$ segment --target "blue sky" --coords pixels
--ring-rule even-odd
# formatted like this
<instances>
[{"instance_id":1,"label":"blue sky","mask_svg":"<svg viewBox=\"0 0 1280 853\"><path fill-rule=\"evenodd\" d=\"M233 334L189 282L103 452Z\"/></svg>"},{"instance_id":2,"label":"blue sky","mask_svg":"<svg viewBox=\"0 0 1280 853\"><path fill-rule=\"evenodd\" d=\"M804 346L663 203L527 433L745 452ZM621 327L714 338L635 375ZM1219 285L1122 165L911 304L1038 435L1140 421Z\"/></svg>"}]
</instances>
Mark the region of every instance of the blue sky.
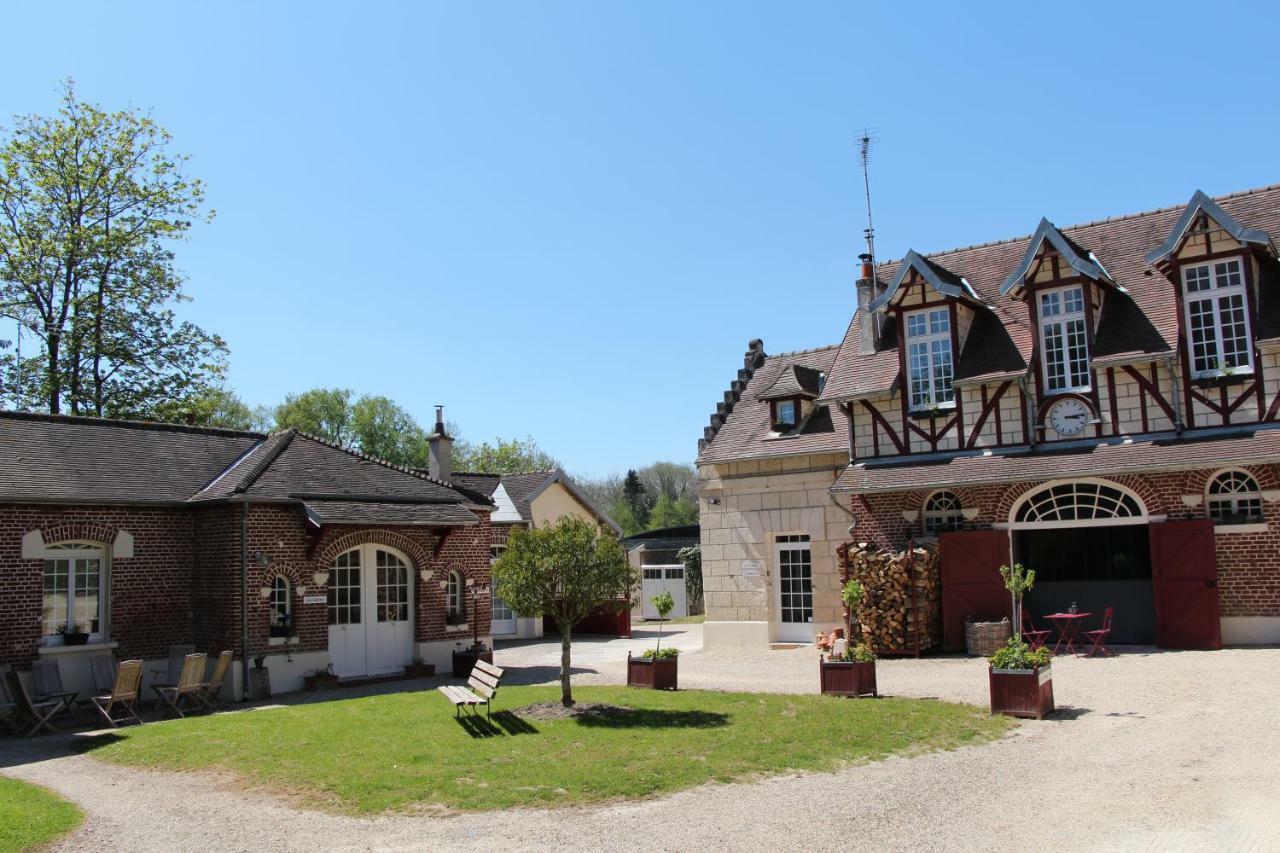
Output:
<instances>
[{"instance_id":1,"label":"blue sky","mask_svg":"<svg viewBox=\"0 0 1280 853\"><path fill-rule=\"evenodd\" d=\"M754 336L777 352L835 343L849 320L865 217L854 140L863 126L879 128L871 173L880 258L1027 234L1045 214L1062 225L1186 201L1196 187L1217 194L1277 182L1278 72L1268 42L1278 22L1274 4L950 4L935 11L872 3L131 4L127 15L113 5L47 2L15 5L4 14L11 37L0 55L0 114L51 110L59 78L73 75L85 100L150 108L207 183L218 217L178 250L194 301L183 313L229 340L232 385L250 404L275 403L287 393L323 384L389 395L427 423L438 401L470 440L532 436L574 472L597 475L661 459L692 461L701 429Z\"/></svg>"}]
</instances>

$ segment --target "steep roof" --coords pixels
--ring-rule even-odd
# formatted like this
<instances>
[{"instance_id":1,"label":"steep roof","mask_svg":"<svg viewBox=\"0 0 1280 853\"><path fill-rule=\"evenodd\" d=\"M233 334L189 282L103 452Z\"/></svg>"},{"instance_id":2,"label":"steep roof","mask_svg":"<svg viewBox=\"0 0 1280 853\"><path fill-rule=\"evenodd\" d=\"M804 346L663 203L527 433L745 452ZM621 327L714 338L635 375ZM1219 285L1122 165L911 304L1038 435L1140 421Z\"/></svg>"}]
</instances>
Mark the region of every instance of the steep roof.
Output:
<instances>
[{"instance_id":1,"label":"steep roof","mask_svg":"<svg viewBox=\"0 0 1280 853\"><path fill-rule=\"evenodd\" d=\"M931 254L928 259L965 278L994 315L981 338L972 331L957 364L957 380L984 374L1024 372L1032 354L1033 334L1026 303L1000 295L1001 286L1019 267L1036 236L1046 237L1051 229L1063 237L1074 255L1099 265L1125 293L1114 293L1106 300L1095 339L1093 357L1114 359L1171 353L1176 345L1178 321L1175 289L1161 274L1152 274L1147 255L1166 243L1186 214L1186 204L1058 229L1048 226L1034 235ZM821 401L846 400L886 392L899 375L898 353L890 347L872 355L860 355L861 314L854 315L829 373ZM1260 233L1280 234L1280 184L1218 197L1210 201L1238 224L1242 235L1253 238ZM889 262L878 266L877 279L892 282L902 262ZM977 355L970 366L965 365L969 349L976 345L991 350ZM1264 298L1262 312L1270 311Z\"/></svg>"},{"instance_id":2,"label":"steep roof","mask_svg":"<svg viewBox=\"0 0 1280 853\"><path fill-rule=\"evenodd\" d=\"M747 380L741 398L727 415L723 424L698 455L698 463L714 463L762 457L811 453L840 452L847 448L848 419L841 410L824 406L816 408L813 415L801 424L795 433L771 437L770 403L751 392L754 387L772 388L782 374L798 367L817 372L829 372L838 350L835 345L824 348L765 356L763 362Z\"/></svg>"},{"instance_id":3,"label":"steep roof","mask_svg":"<svg viewBox=\"0 0 1280 853\"><path fill-rule=\"evenodd\" d=\"M477 518L468 507L489 502L486 497L458 490L416 472L343 448L292 429L270 435L174 425L0 412L0 442L7 454L0 468L0 500L80 503L167 504L216 502L234 498L307 503L314 520L335 523L475 523Z\"/></svg>"}]
</instances>

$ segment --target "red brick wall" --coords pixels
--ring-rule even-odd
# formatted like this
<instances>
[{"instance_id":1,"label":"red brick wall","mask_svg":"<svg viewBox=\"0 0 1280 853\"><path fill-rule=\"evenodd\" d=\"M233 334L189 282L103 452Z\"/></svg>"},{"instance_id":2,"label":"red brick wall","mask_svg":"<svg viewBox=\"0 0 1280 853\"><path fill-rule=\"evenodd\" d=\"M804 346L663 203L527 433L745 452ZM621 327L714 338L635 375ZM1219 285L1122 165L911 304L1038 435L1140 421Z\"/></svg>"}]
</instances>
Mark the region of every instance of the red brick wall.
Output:
<instances>
[{"instance_id":1,"label":"red brick wall","mask_svg":"<svg viewBox=\"0 0 1280 853\"><path fill-rule=\"evenodd\" d=\"M1280 616L1280 504L1264 502L1266 532L1220 534L1216 535L1221 616ZM929 492L904 492L884 495L852 496L851 503L857 525L851 537L856 541L871 541L886 547L901 548L909 537L922 535L919 519L909 524L902 516L904 509L919 513ZM1205 517L1205 506L1189 507L1182 500L1183 495L1203 495L1208 480L1217 469L1133 475L1104 478L1133 490L1146 504L1149 515L1165 515L1172 520ZM979 516L968 526L989 529L994 523L1007 522L1011 510L1020 497L1043 483L1022 483L949 489L958 495L964 507L979 507ZM1280 465L1248 466L1263 490L1280 489Z\"/></svg>"},{"instance_id":2,"label":"red brick wall","mask_svg":"<svg viewBox=\"0 0 1280 853\"><path fill-rule=\"evenodd\" d=\"M126 530L134 536L134 557L110 560L110 638L118 643L117 656L153 658L164 657L170 643L192 643L192 521L190 513L179 509L151 509L108 507L65 507L30 505L4 505L0 507L0 663L25 665L37 656L39 647L43 561L22 559L21 542L24 533L40 528L46 544L77 539L102 543L109 555L118 530Z\"/></svg>"},{"instance_id":3,"label":"red brick wall","mask_svg":"<svg viewBox=\"0 0 1280 853\"><path fill-rule=\"evenodd\" d=\"M134 558L111 561L110 633L120 657L163 658L172 643L193 643L203 651L241 650L241 506L218 505L198 508L152 509L88 507L0 506L0 663L24 665L37 657L40 631L42 560L21 560L21 539L30 529L42 529L46 543L86 538L109 546L121 528L134 536ZM312 576L347 548L368 542L387 545L404 553L412 561L415 596L415 639L420 642L462 638L445 632L445 594L437 585L450 569L458 569L479 589L488 590L491 528L486 514L477 526L447 529L407 526L367 527L341 526L315 531L295 505L252 505L248 524L250 654L285 654L286 647L269 645L270 606L258 591L280 574L292 581L294 626L300 642L287 648L292 651L325 650L328 642L327 604L303 604L296 590L305 586L309 594L326 594L327 587L317 587ZM488 634L490 611L487 596L476 607L479 634ZM254 557L260 553L270 557L270 565L260 567ZM427 567L435 576L425 583L418 573Z\"/></svg>"}]
</instances>

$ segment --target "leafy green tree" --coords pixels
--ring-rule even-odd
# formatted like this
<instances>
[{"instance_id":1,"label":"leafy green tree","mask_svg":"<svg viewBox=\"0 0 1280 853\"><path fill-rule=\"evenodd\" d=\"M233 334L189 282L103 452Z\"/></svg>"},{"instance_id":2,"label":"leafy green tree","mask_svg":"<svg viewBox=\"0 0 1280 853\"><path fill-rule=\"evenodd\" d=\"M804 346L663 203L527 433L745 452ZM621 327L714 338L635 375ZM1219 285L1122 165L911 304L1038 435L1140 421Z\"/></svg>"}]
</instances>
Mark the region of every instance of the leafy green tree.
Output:
<instances>
[{"instance_id":1,"label":"leafy green tree","mask_svg":"<svg viewBox=\"0 0 1280 853\"><path fill-rule=\"evenodd\" d=\"M702 612L704 591L700 544L680 549L677 553L677 557L685 568L686 589L691 612Z\"/></svg>"},{"instance_id":2,"label":"leafy green tree","mask_svg":"<svg viewBox=\"0 0 1280 853\"><path fill-rule=\"evenodd\" d=\"M661 494L650 512L649 521L649 529L657 529L697 524L699 517L698 508L696 504L688 500L675 501L668 494Z\"/></svg>"},{"instance_id":3,"label":"leafy green tree","mask_svg":"<svg viewBox=\"0 0 1280 853\"><path fill-rule=\"evenodd\" d=\"M224 387L211 387L202 390L184 399L167 401L157 405L153 413L158 420L171 423L189 422L198 425L227 429L261 431L269 430L271 425L271 413L263 407L251 408L232 391Z\"/></svg>"},{"instance_id":4,"label":"leafy green tree","mask_svg":"<svg viewBox=\"0 0 1280 853\"><path fill-rule=\"evenodd\" d=\"M460 441L455 444L453 454L453 468L458 471L500 474L511 474L528 473L559 468L560 464L554 457L540 448L532 438L506 440L500 439L493 443L485 442L475 445Z\"/></svg>"},{"instance_id":5,"label":"leafy green tree","mask_svg":"<svg viewBox=\"0 0 1280 853\"><path fill-rule=\"evenodd\" d=\"M330 389L316 388L297 394L288 394L284 402L277 406L274 413L276 427L282 429L295 429L308 433L345 448L354 448L355 434L351 401L352 393L349 389Z\"/></svg>"},{"instance_id":6,"label":"leafy green tree","mask_svg":"<svg viewBox=\"0 0 1280 853\"><path fill-rule=\"evenodd\" d=\"M527 530L515 529L505 550L492 567L492 575L498 596L517 613L541 614L552 618L561 634L561 674L562 704L567 707L574 704L570 682L572 629L602 603L624 600L627 607L640 580L638 571L629 564L624 550L616 537L596 524L573 516L566 516L554 524Z\"/></svg>"},{"instance_id":7,"label":"leafy green tree","mask_svg":"<svg viewBox=\"0 0 1280 853\"><path fill-rule=\"evenodd\" d=\"M0 315L17 321L18 335L35 345L18 356L16 346L4 346L3 368L13 399L52 412L90 413L101 416L155 417L161 405L215 388L226 367L226 342L189 322L178 322L172 306L186 299L174 261L173 244L185 238L195 220L209 220L203 183L185 173L188 158L169 151L171 136L137 109L110 113L78 99L68 80L55 116L15 116L13 128L0 136Z\"/></svg>"},{"instance_id":8,"label":"leafy green tree","mask_svg":"<svg viewBox=\"0 0 1280 853\"><path fill-rule=\"evenodd\" d=\"M355 442L362 452L390 462L408 467L427 467L429 460L429 447L427 434L409 413L387 397L365 395L356 400L352 407L351 421Z\"/></svg>"},{"instance_id":9,"label":"leafy green tree","mask_svg":"<svg viewBox=\"0 0 1280 853\"><path fill-rule=\"evenodd\" d=\"M664 590L663 592L651 598L651 602L659 617L659 632L654 651L654 657L657 659L663 633L664 623L669 617L674 607L674 600L669 590Z\"/></svg>"},{"instance_id":10,"label":"leafy green tree","mask_svg":"<svg viewBox=\"0 0 1280 853\"><path fill-rule=\"evenodd\" d=\"M634 469L630 469L624 479L622 489L622 502L629 511L630 515L639 526L640 531L648 528L650 507L647 492L637 473Z\"/></svg>"}]
</instances>

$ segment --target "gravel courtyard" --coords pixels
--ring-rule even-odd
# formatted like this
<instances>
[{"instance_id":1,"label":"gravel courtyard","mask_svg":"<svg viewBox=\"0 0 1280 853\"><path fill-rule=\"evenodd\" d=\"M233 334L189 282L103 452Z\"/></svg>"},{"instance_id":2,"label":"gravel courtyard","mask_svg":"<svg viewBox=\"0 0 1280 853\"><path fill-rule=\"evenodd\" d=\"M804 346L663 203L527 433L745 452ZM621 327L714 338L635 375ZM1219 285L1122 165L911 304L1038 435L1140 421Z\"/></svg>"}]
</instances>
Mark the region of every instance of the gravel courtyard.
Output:
<instances>
[{"instance_id":1,"label":"gravel courtyard","mask_svg":"<svg viewBox=\"0 0 1280 853\"><path fill-rule=\"evenodd\" d=\"M363 819L308 812L243 794L213 776L155 773L107 765L69 750L66 738L0 742L0 772L47 785L83 806L89 818L58 850L195 849L219 850L306 849L756 849L797 848L973 850L1280 850L1280 740L1280 648L1199 652L1126 649L1120 657L1099 660L1066 658L1055 661L1055 693L1060 712L1054 719L1022 724L1011 737L990 745L854 767L838 773L786 776L748 784L710 785L664 798L591 809L504 812L446 817L397 816ZM812 649L745 653L702 652L700 625L669 627L666 638L682 649L680 685L690 688L814 692L818 657ZM986 704L985 669L980 659L881 660L878 677L883 693ZM648 629L631 640L585 640L574 644L577 683L621 683L627 649L637 650L653 643ZM553 641L499 647L497 660L521 683L554 680L560 647Z\"/></svg>"}]
</instances>

